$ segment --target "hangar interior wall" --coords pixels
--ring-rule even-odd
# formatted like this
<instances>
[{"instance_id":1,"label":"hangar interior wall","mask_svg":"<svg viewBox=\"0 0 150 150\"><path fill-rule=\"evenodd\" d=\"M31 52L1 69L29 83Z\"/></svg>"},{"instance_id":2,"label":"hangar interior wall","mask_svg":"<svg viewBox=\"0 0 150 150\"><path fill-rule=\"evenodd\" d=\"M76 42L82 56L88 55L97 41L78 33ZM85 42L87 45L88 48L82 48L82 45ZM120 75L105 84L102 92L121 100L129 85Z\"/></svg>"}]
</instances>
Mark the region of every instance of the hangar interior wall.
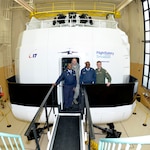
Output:
<instances>
[{"instance_id":1,"label":"hangar interior wall","mask_svg":"<svg viewBox=\"0 0 150 150\"><path fill-rule=\"evenodd\" d=\"M144 43L142 42L144 39L144 29L143 18L142 5L140 0L135 0L137 1L133 1L129 6L124 9L123 8L122 15L121 19L119 19L119 25L122 30L125 31L129 38L130 48L131 48L130 51L130 74L138 79L139 83L138 89L138 93L141 97L141 102L146 106L149 108L150 108L150 103L148 99L142 94L145 93L149 93L150 95L149 91L144 88L143 89L142 82L143 67L144 57Z\"/></svg>"},{"instance_id":2,"label":"hangar interior wall","mask_svg":"<svg viewBox=\"0 0 150 150\"><path fill-rule=\"evenodd\" d=\"M7 82L6 84L6 79L14 75L14 65L15 51L17 46L19 34L21 32L25 29L25 25L29 20L29 13L25 10L22 8L13 8L14 4L14 1L10 0L0 0L0 54L0 84L3 88L5 93L5 97L6 99L9 97L7 93L8 93ZM142 82L143 65L144 51L144 43L142 43L143 38L144 40L143 23L143 16L142 9L141 0L136 0L131 3L121 11L121 18L116 19L116 21L118 21L119 28L124 31L125 31L129 38L129 40L131 48L130 59L131 67L130 72L134 77L138 78L139 84L138 92L141 96L141 100L144 104L150 108L150 105L142 94L145 89L141 86Z\"/></svg>"},{"instance_id":3,"label":"hangar interior wall","mask_svg":"<svg viewBox=\"0 0 150 150\"><path fill-rule=\"evenodd\" d=\"M2 87L4 94L4 99L8 99L8 91L7 87L6 78L7 78L13 75L12 59L11 44L11 31L12 13L11 8L12 4L12 0L0 0L0 84Z\"/></svg>"}]
</instances>

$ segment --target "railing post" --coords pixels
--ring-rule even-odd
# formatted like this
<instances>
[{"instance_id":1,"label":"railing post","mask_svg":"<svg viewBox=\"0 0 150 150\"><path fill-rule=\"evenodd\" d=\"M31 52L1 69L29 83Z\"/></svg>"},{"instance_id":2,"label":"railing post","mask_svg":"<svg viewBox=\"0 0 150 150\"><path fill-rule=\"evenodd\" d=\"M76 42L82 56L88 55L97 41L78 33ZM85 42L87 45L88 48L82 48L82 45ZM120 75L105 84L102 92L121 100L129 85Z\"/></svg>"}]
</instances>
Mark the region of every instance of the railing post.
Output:
<instances>
[{"instance_id":1,"label":"railing post","mask_svg":"<svg viewBox=\"0 0 150 150\"><path fill-rule=\"evenodd\" d=\"M45 106L45 111L46 121L48 132L49 130L49 125L48 118L47 105L47 101L44 106Z\"/></svg>"},{"instance_id":2,"label":"railing post","mask_svg":"<svg viewBox=\"0 0 150 150\"><path fill-rule=\"evenodd\" d=\"M33 130L33 134L35 139L36 145L36 149L39 150L40 150L40 147L38 138L41 138L39 137L38 136L38 130L36 128L36 124L35 126L36 122L38 122L40 116L41 116L43 109L43 107L45 107L46 121L48 128L49 131L48 115L47 110L47 102L48 98L52 91L54 87L54 85L52 85L45 97L40 106L32 121L29 126L26 132L25 131L25 136L26 136L28 137L31 133Z\"/></svg>"},{"instance_id":3,"label":"railing post","mask_svg":"<svg viewBox=\"0 0 150 150\"><path fill-rule=\"evenodd\" d=\"M40 150L40 147L37 135L35 123L33 125L33 132L36 144L36 149L39 150Z\"/></svg>"}]
</instances>

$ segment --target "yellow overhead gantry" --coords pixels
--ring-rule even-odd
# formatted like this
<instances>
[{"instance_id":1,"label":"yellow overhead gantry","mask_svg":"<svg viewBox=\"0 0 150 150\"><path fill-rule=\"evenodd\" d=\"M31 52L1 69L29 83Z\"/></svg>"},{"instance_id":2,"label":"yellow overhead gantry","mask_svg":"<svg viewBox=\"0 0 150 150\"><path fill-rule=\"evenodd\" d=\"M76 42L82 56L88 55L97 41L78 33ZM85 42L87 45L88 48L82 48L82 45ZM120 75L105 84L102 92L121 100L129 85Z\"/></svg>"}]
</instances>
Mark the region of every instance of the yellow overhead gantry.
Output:
<instances>
[{"instance_id":1,"label":"yellow overhead gantry","mask_svg":"<svg viewBox=\"0 0 150 150\"><path fill-rule=\"evenodd\" d=\"M111 3L95 2L50 2L52 3L48 2L50 3L42 3L35 5L35 11L30 14L32 16L30 17L42 18L53 17L60 13L67 14L70 12L75 12L79 14L87 14L91 16L100 17L105 17L109 14L113 14L116 18L120 17L120 13L116 11L115 10L115 4Z\"/></svg>"},{"instance_id":2,"label":"yellow overhead gantry","mask_svg":"<svg viewBox=\"0 0 150 150\"><path fill-rule=\"evenodd\" d=\"M119 18L120 16L120 12L118 11L116 11L116 7L115 4L111 3L97 2L55 2L41 3L29 5L28 3L23 0L13 0L15 1L26 9L30 12L30 17L34 17L40 19L55 17L58 14L67 14L70 12L75 12L79 14L87 14L93 17L105 17L109 14L113 14L115 18Z\"/></svg>"},{"instance_id":3,"label":"yellow overhead gantry","mask_svg":"<svg viewBox=\"0 0 150 150\"><path fill-rule=\"evenodd\" d=\"M92 2L88 1L80 2L75 1L73 2L52 2L44 3L46 2L35 4L34 5L33 1L29 3L23 0L13 0L30 12L30 17L34 17L40 19L42 19L56 16L58 14L62 13L66 14L70 12L82 13L87 14L94 17L105 17L109 14L113 14L115 18L121 18L120 11L130 3L134 0L124 0L119 4L116 6L117 5L113 3L97 2Z\"/></svg>"}]
</instances>

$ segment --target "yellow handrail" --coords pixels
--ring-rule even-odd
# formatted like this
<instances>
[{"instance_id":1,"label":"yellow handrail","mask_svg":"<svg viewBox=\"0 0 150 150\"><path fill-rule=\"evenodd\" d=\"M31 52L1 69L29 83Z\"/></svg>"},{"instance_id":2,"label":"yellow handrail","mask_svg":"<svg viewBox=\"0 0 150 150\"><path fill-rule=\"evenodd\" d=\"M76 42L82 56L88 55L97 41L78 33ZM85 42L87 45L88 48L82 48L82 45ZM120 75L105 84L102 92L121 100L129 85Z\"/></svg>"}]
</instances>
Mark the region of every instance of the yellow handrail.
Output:
<instances>
[{"instance_id":1,"label":"yellow handrail","mask_svg":"<svg viewBox=\"0 0 150 150\"><path fill-rule=\"evenodd\" d=\"M96 2L51 2L47 3L40 3L35 5L35 10L37 10L29 15L32 17L40 18L53 17L57 15L57 14L62 13L66 14L70 12L75 12L80 14L81 13L88 13L88 15L93 16L100 17L104 17L108 15L109 14L115 14L113 15L117 18L120 17L120 13L115 11L116 9L116 5L112 3Z\"/></svg>"}]
</instances>

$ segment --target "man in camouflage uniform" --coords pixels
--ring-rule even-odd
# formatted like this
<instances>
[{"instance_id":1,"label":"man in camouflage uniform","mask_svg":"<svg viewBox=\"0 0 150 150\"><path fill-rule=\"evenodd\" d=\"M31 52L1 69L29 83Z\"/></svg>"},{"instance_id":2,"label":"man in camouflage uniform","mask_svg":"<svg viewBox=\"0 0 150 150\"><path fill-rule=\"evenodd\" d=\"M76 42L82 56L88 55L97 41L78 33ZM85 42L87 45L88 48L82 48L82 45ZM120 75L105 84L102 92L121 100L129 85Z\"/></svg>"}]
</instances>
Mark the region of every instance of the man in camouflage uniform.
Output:
<instances>
[{"instance_id":1,"label":"man in camouflage uniform","mask_svg":"<svg viewBox=\"0 0 150 150\"><path fill-rule=\"evenodd\" d=\"M96 84L105 84L105 79L109 80L108 81L106 85L109 86L110 86L111 82L111 77L109 73L103 68L102 67L102 62L101 61L97 61L97 69L95 70L96 74Z\"/></svg>"}]
</instances>

